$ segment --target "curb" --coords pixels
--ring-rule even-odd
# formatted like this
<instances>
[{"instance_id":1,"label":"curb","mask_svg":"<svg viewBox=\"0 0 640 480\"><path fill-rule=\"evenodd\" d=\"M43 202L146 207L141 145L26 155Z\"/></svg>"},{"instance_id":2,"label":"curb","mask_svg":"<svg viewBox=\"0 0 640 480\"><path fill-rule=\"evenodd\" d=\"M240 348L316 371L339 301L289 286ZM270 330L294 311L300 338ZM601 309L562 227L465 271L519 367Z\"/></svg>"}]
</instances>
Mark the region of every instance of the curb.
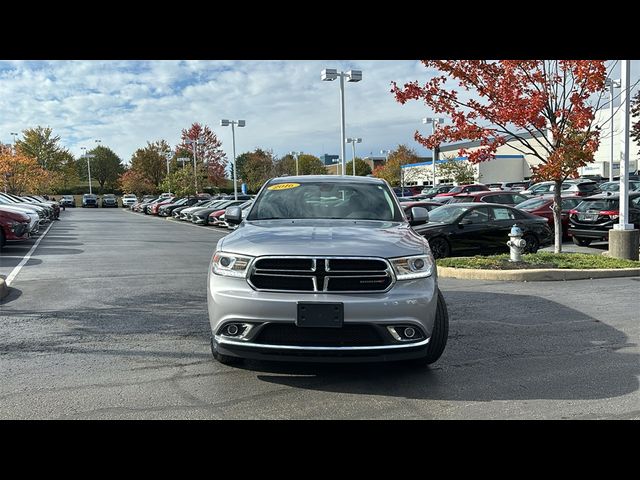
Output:
<instances>
[{"instance_id":1,"label":"curb","mask_svg":"<svg viewBox=\"0 0 640 480\"><path fill-rule=\"evenodd\" d=\"M438 277L464 279L489 280L516 281L558 281L588 279L622 277L631 277L640 276L640 268L608 269L537 269L515 270L496 270L466 269L450 267L442 267L438 266L437 271Z\"/></svg>"},{"instance_id":2,"label":"curb","mask_svg":"<svg viewBox=\"0 0 640 480\"><path fill-rule=\"evenodd\" d=\"M9 293L9 288L7 287L4 279L0 278L0 300L7 296Z\"/></svg>"}]
</instances>

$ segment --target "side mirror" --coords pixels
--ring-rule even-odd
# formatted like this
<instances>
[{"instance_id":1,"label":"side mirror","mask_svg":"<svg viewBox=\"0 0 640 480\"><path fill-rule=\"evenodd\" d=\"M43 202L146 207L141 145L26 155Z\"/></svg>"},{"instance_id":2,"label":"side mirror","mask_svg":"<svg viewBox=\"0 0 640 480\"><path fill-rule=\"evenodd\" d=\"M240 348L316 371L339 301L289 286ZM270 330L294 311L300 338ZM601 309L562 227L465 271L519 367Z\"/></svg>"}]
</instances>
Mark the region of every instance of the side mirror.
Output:
<instances>
[{"instance_id":1,"label":"side mirror","mask_svg":"<svg viewBox=\"0 0 640 480\"><path fill-rule=\"evenodd\" d=\"M242 221L242 209L238 206L234 206L232 207L228 207L225 211L225 221L230 224L240 224Z\"/></svg>"},{"instance_id":2,"label":"side mirror","mask_svg":"<svg viewBox=\"0 0 640 480\"><path fill-rule=\"evenodd\" d=\"M410 217L409 222L411 226L423 224L428 222L429 215L428 214L428 210L423 207L412 207L410 210Z\"/></svg>"},{"instance_id":3,"label":"side mirror","mask_svg":"<svg viewBox=\"0 0 640 480\"><path fill-rule=\"evenodd\" d=\"M459 223L461 226L473 224L472 220L465 218L466 219L462 219Z\"/></svg>"}]
</instances>

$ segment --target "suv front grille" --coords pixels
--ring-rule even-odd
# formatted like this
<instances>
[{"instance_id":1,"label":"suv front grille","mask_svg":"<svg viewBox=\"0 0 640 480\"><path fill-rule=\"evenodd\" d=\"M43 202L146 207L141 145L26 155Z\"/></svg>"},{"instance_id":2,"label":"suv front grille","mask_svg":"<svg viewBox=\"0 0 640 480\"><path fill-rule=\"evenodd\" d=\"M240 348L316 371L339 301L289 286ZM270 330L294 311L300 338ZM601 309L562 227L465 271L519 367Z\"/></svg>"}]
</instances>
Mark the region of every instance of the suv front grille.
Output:
<instances>
[{"instance_id":1,"label":"suv front grille","mask_svg":"<svg viewBox=\"0 0 640 480\"><path fill-rule=\"evenodd\" d=\"M375 258L341 257L264 257L257 259L251 269L249 280L250 285L255 289L272 291L325 292L383 292L389 289L393 283L393 278L390 266L386 260Z\"/></svg>"}]
</instances>

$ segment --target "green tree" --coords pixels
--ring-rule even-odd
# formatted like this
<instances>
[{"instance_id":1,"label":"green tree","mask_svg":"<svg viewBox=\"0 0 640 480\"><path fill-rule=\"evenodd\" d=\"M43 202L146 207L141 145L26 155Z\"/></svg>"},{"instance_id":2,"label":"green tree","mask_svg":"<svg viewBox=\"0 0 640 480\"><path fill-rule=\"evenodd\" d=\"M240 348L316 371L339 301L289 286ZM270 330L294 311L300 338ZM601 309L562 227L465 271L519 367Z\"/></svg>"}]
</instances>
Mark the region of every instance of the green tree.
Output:
<instances>
[{"instance_id":1,"label":"green tree","mask_svg":"<svg viewBox=\"0 0 640 480\"><path fill-rule=\"evenodd\" d=\"M355 159L355 170L356 176L366 176L372 173L371 167L364 161L357 156ZM348 162L347 161L345 170L347 175L352 175L353 171L353 162L352 160Z\"/></svg>"},{"instance_id":2,"label":"green tree","mask_svg":"<svg viewBox=\"0 0 640 480\"><path fill-rule=\"evenodd\" d=\"M149 182L158 187L166 175L166 158L163 153L170 150L169 144L164 140L160 140L153 142L147 142L146 146L135 151L131 159L131 169L136 170L146 177ZM179 157L181 152L179 150L177 156Z\"/></svg>"},{"instance_id":3,"label":"green tree","mask_svg":"<svg viewBox=\"0 0 640 480\"><path fill-rule=\"evenodd\" d=\"M299 175L325 175L327 172L325 167L321 160L317 157L313 155L307 154L302 154L298 158Z\"/></svg>"},{"instance_id":4,"label":"green tree","mask_svg":"<svg viewBox=\"0 0 640 480\"><path fill-rule=\"evenodd\" d=\"M100 186L100 192L104 191L105 184L115 187L119 177L124 171L124 167L121 160L110 148L103 146L98 146L88 153L95 156L90 159L91 174L92 180L96 180Z\"/></svg>"},{"instance_id":5,"label":"green tree","mask_svg":"<svg viewBox=\"0 0 640 480\"><path fill-rule=\"evenodd\" d=\"M195 195L196 193L195 182L193 168L180 168L172 172L164 178L159 187L165 192L171 192L180 197L184 196ZM207 171L205 166L199 164L197 172L199 190L202 191L202 185L204 185L207 180Z\"/></svg>"},{"instance_id":6,"label":"green tree","mask_svg":"<svg viewBox=\"0 0 640 480\"><path fill-rule=\"evenodd\" d=\"M58 144L60 137L56 135L54 136L50 127L37 126L36 128L30 128L23 131L23 138L16 141L16 147L25 155L34 159L44 168L49 170L56 171L61 168L66 150Z\"/></svg>"},{"instance_id":7,"label":"green tree","mask_svg":"<svg viewBox=\"0 0 640 480\"><path fill-rule=\"evenodd\" d=\"M383 165L376 168L373 172L374 176L385 179L391 186L399 186L401 181L402 166L413 163L417 163L419 159L415 151L409 147L403 144L401 144L389 154L387 162ZM409 179L405 178L405 182Z\"/></svg>"},{"instance_id":8,"label":"green tree","mask_svg":"<svg viewBox=\"0 0 640 480\"><path fill-rule=\"evenodd\" d=\"M243 177L244 166L247 160L250 156L252 152L244 152L236 157L236 162L237 176L237 180L240 181ZM229 162L230 166L230 179L233 180L233 161Z\"/></svg>"},{"instance_id":9,"label":"green tree","mask_svg":"<svg viewBox=\"0 0 640 480\"><path fill-rule=\"evenodd\" d=\"M475 179L475 171L472 164L466 161L458 161L453 157L445 157L445 163L436 165L437 175L449 179L458 184L474 183Z\"/></svg>"},{"instance_id":10,"label":"green tree","mask_svg":"<svg viewBox=\"0 0 640 480\"><path fill-rule=\"evenodd\" d=\"M58 173L58 180L52 187L53 191L56 193L69 191L79 183L80 179L78 173L77 162L71 153L67 151L64 151L59 154L60 163Z\"/></svg>"},{"instance_id":11,"label":"green tree","mask_svg":"<svg viewBox=\"0 0 640 480\"><path fill-rule=\"evenodd\" d=\"M291 175L295 175L296 171L296 164L295 159L291 154L286 154L275 162L275 171L274 175L277 176Z\"/></svg>"},{"instance_id":12,"label":"green tree","mask_svg":"<svg viewBox=\"0 0 640 480\"><path fill-rule=\"evenodd\" d=\"M248 190L255 192L269 179L273 177L275 172L273 155L272 152L266 151L258 148L253 152L249 153L243 165L242 176L243 182L247 184Z\"/></svg>"}]
</instances>

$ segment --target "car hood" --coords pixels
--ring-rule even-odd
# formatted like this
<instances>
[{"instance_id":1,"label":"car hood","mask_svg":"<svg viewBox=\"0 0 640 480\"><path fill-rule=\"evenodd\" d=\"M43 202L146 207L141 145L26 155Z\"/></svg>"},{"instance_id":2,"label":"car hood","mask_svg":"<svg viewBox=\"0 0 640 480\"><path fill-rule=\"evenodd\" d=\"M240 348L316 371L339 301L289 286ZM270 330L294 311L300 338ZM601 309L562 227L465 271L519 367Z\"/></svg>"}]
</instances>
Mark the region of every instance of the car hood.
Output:
<instances>
[{"instance_id":1,"label":"car hood","mask_svg":"<svg viewBox=\"0 0 640 480\"><path fill-rule=\"evenodd\" d=\"M241 227L221 240L218 248L234 253L242 253L253 256L270 255L311 255L344 256L372 256L390 258L424 253L426 249L426 242L405 223L361 220L315 220L311 221L297 220L269 220L265 221L244 222Z\"/></svg>"}]
</instances>

